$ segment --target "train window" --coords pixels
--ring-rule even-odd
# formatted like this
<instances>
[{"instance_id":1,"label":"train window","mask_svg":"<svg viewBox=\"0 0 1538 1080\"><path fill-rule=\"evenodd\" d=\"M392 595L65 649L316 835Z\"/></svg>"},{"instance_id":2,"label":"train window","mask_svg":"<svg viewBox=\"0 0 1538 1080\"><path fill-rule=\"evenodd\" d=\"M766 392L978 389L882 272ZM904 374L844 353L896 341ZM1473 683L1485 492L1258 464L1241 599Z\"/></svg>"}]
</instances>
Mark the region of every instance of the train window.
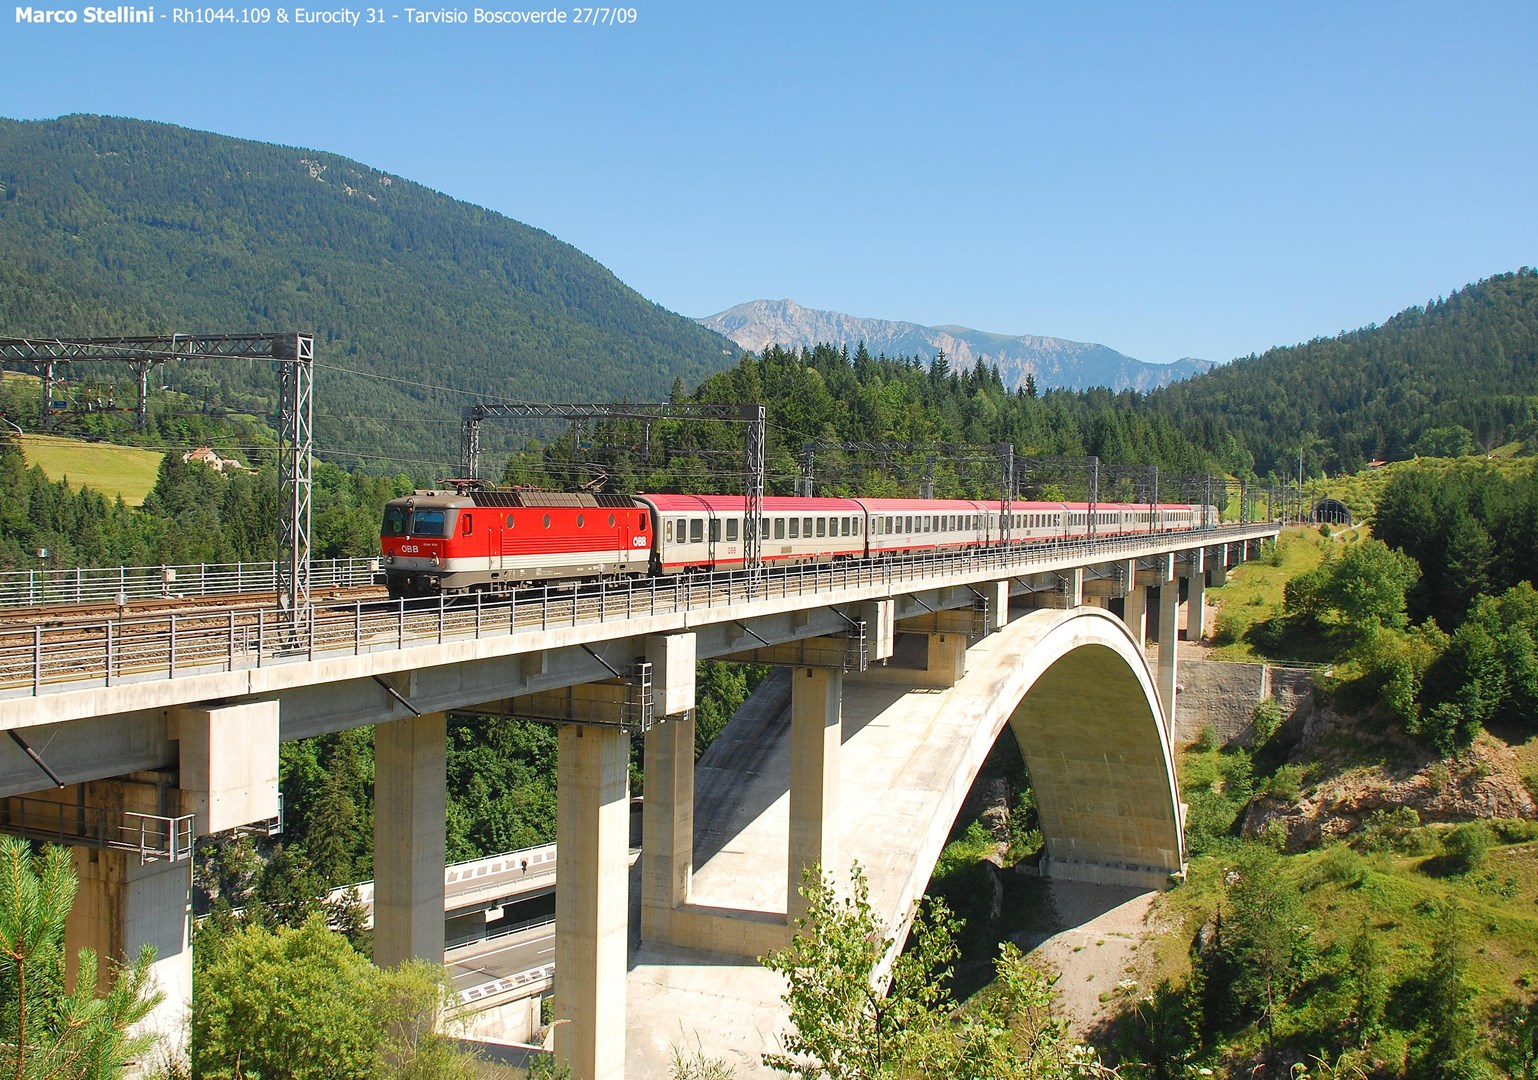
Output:
<instances>
[{"instance_id":1,"label":"train window","mask_svg":"<svg viewBox=\"0 0 1538 1080\"><path fill-rule=\"evenodd\" d=\"M673 521L670 519L665 522L665 541L670 544L673 542Z\"/></svg>"},{"instance_id":2,"label":"train window","mask_svg":"<svg viewBox=\"0 0 1538 1080\"><path fill-rule=\"evenodd\" d=\"M409 527L411 535L429 537L443 537L447 535L447 522L445 510L416 510L411 515Z\"/></svg>"},{"instance_id":3,"label":"train window","mask_svg":"<svg viewBox=\"0 0 1538 1080\"><path fill-rule=\"evenodd\" d=\"M388 505L385 510L382 533L388 536L398 536L405 533L407 516L402 508Z\"/></svg>"},{"instance_id":4,"label":"train window","mask_svg":"<svg viewBox=\"0 0 1538 1080\"><path fill-rule=\"evenodd\" d=\"M712 518L709 524L709 538L712 543L719 542L721 538L721 523L720 519Z\"/></svg>"},{"instance_id":5,"label":"train window","mask_svg":"<svg viewBox=\"0 0 1538 1080\"><path fill-rule=\"evenodd\" d=\"M789 518L789 538L794 539L798 539L800 535L800 518Z\"/></svg>"},{"instance_id":6,"label":"train window","mask_svg":"<svg viewBox=\"0 0 1538 1080\"><path fill-rule=\"evenodd\" d=\"M823 517L818 517L815 522L816 526L816 536L820 538L827 536L827 519Z\"/></svg>"},{"instance_id":7,"label":"train window","mask_svg":"<svg viewBox=\"0 0 1538 1080\"><path fill-rule=\"evenodd\" d=\"M515 524L515 516L511 514L507 514L505 521L505 527L510 530L514 528Z\"/></svg>"},{"instance_id":8,"label":"train window","mask_svg":"<svg viewBox=\"0 0 1538 1080\"><path fill-rule=\"evenodd\" d=\"M608 527L613 528L616 524L616 520L615 515L611 514L608 517Z\"/></svg>"},{"instance_id":9,"label":"train window","mask_svg":"<svg viewBox=\"0 0 1538 1080\"><path fill-rule=\"evenodd\" d=\"M809 538L813 535L812 517L804 517L802 532L804 537Z\"/></svg>"},{"instance_id":10,"label":"train window","mask_svg":"<svg viewBox=\"0 0 1538 1080\"><path fill-rule=\"evenodd\" d=\"M726 540L729 542L735 542L739 540L739 523L736 519L731 519L726 522Z\"/></svg>"},{"instance_id":11,"label":"train window","mask_svg":"<svg viewBox=\"0 0 1538 1080\"><path fill-rule=\"evenodd\" d=\"M649 515L643 512L640 516L639 521L638 531L644 532L648 529L649 523Z\"/></svg>"},{"instance_id":12,"label":"train window","mask_svg":"<svg viewBox=\"0 0 1538 1080\"><path fill-rule=\"evenodd\" d=\"M704 539L704 519L700 518L690 519L690 543L701 543Z\"/></svg>"},{"instance_id":13,"label":"train window","mask_svg":"<svg viewBox=\"0 0 1538 1080\"><path fill-rule=\"evenodd\" d=\"M765 518L760 520L760 531L761 539L766 540L770 538L770 520Z\"/></svg>"},{"instance_id":14,"label":"train window","mask_svg":"<svg viewBox=\"0 0 1538 1080\"><path fill-rule=\"evenodd\" d=\"M576 527L580 529L584 527L585 523L584 515L578 514L576 517Z\"/></svg>"},{"instance_id":15,"label":"train window","mask_svg":"<svg viewBox=\"0 0 1538 1080\"><path fill-rule=\"evenodd\" d=\"M551 525L551 518L549 514L545 514L542 519L543 527L548 529Z\"/></svg>"},{"instance_id":16,"label":"train window","mask_svg":"<svg viewBox=\"0 0 1538 1080\"><path fill-rule=\"evenodd\" d=\"M773 523L774 539L785 539L785 518L776 518Z\"/></svg>"},{"instance_id":17,"label":"train window","mask_svg":"<svg viewBox=\"0 0 1538 1080\"><path fill-rule=\"evenodd\" d=\"M842 535L847 536L852 535L854 531L854 519L847 517L842 519Z\"/></svg>"}]
</instances>

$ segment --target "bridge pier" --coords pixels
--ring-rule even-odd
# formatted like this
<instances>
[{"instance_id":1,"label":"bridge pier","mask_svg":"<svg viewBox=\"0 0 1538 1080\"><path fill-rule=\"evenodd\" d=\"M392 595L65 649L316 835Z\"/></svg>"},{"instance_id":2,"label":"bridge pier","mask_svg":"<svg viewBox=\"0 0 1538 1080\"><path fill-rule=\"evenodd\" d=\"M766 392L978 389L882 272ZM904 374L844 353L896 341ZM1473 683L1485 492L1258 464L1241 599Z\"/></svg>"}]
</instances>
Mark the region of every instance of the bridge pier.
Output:
<instances>
[{"instance_id":1,"label":"bridge pier","mask_svg":"<svg viewBox=\"0 0 1538 1080\"><path fill-rule=\"evenodd\" d=\"M574 1080L606 1080L623 1077L626 1047L624 1024L628 928L628 792L629 732L621 728L568 724L559 729L557 847L560 853L560 883L557 892L555 955L555 1050L558 1061L571 1067Z\"/></svg>"},{"instance_id":2,"label":"bridge pier","mask_svg":"<svg viewBox=\"0 0 1538 1080\"><path fill-rule=\"evenodd\" d=\"M1187 622L1187 640L1194 642L1202 640L1205 635L1205 620L1204 599L1206 572L1205 549L1199 548L1190 553Z\"/></svg>"},{"instance_id":3,"label":"bridge pier","mask_svg":"<svg viewBox=\"0 0 1538 1080\"><path fill-rule=\"evenodd\" d=\"M1179 609L1179 578L1172 578L1159 585L1157 683L1160 702L1164 712L1167 735L1173 739L1177 690L1177 665Z\"/></svg>"},{"instance_id":4,"label":"bridge pier","mask_svg":"<svg viewBox=\"0 0 1538 1080\"><path fill-rule=\"evenodd\" d=\"M441 964L444 950L444 893L446 786L446 717L441 712L378 724L375 728L375 882L373 951L376 964L388 967L414 957Z\"/></svg>"},{"instance_id":5,"label":"bridge pier","mask_svg":"<svg viewBox=\"0 0 1538 1080\"><path fill-rule=\"evenodd\" d=\"M691 710L655 725L645 734L645 798L642 809L643 832L641 918L643 938L654 941L672 940L671 916L674 910L690 902L693 868L693 842L695 713Z\"/></svg>"},{"instance_id":6,"label":"bridge pier","mask_svg":"<svg viewBox=\"0 0 1538 1080\"><path fill-rule=\"evenodd\" d=\"M1146 625L1147 605L1147 590L1138 580L1137 559L1128 560L1121 569L1125 580L1124 619L1140 651L1145 646L1147 635Z\"/></svg>"},{"instance_id":7,"label":"bridge pier","mask_svg":"<svg viewBox=\"0 0 1538 1080\"><path fill-rule=\"evenodd\" d=\"M793 928L796 920L806 914L806 898L799 892L805 870L814 866L837 880L841 870L836 838L839 808L843 681L843 671L826 668L796 668L792 674L788 853L787 864L787 924Z\"/></svg>"}]
</instances>

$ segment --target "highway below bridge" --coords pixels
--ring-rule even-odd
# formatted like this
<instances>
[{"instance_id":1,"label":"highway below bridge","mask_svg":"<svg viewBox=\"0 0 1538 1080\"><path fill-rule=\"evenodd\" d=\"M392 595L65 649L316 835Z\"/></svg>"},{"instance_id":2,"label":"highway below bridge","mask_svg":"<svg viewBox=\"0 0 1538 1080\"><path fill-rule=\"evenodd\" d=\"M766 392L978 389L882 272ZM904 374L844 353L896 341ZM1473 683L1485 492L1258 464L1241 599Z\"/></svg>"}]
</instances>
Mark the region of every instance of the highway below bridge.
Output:
<instances>
[{"instance_id":1,"label":"highway below bridge","mask_svg":"<svg viewBox=\"0 0 1538 1080\"><path fill-rule=\"evenodd\" d=\"M87 944L118 958L153 943L165 1000L152 1023L176 1031L190 1002L191 838L275 817L279 742L372 724L376 741L375 960L444 957L444 713L515 715L560 724L554 999L557 1055L583 1080L650 1074L654 1040L676 1030L667 1017L690 1017L705 1040L714 1000L769 1026L774 999L749 959L789 939L802 867L863 864L892 929L899 932L988 746L1007 723L1022 744L1042 808L1048 875L1157 887L1184 868L1171 750L1180 612L1189 636L1202 636L1202 590L1278 531L1272 523L762 572L644 580L618 588L534 591L511 602L420 605L372 602L181 617L171 614L5 630L0 640L0 827L70 842L81 886L68 929L70 951ZM785 667L790 705L746 744L727 739L694 769L694 664L709 657ZM628 746L635 735L646 739L647 785L642 860L629 867ZM1141 647L1150 629L1161 645L1151 668ZM907 848L882 844L893 833L910 838Z\"/></svg>"}]
</instances>

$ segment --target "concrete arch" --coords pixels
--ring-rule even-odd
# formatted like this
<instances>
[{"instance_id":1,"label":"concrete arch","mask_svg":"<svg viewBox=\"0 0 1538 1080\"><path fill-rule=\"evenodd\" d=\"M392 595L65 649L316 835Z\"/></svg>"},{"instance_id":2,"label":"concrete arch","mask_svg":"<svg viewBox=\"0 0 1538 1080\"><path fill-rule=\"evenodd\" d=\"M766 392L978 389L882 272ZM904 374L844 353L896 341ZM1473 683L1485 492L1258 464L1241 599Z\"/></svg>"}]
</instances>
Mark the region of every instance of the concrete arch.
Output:
<instances>
[{"instance_id":1,"label":"concrete arch","mask_svg":"<svg viewBox=\"0 0 1538 1080\"><path fill-rule=\"evenodd\" d=\"M1040 811L1046 850L1042 872L1056 878L1160 887L1183 870L1184 860L1178 793L1167 726L1152 677L1142 653L1121 621L1098 611L1082 611L1057 623L1044 637L1027 667L1047 664L1037 672L1008 720L1027 762Z\"/></svg>"},{"instance_id":2,"label":"concrete arch","mask_svg":"<svg viewBox=\"0 0 1538 1080\"><path fill-rule=\"evenodd\" d=\"M886 738L908 742L900 771L874 770L880 795L845 793L845 803L875 801L845 829L844 849L869 871L873 903L898 927L922 894L964 801L998 735L1010 724L1029 766L1041 814L1046 848L1042 872L1056 878L1159 889L1184 870L1183 830L1168 728L1147 661L1123 622L1101 609L1081 608L1029 612L968 650L966 677L938 694L910 693L875 716ZM846 681L846 752L846 784L866 763L849 734L850 713L858 709L859 679ZM888 669L886 679L899 680L902 673Z\"/></svg>"}]
</instances>

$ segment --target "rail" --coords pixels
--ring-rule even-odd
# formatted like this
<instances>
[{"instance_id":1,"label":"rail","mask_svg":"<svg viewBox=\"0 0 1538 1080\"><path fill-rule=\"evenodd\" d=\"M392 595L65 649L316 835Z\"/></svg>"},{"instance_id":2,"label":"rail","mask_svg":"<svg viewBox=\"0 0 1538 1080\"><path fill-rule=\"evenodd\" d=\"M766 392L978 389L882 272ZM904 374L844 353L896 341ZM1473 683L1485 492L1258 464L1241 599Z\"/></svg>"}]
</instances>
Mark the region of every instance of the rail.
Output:
<instances>
[{"instance_id":1,"label":"rail","mask_svg":"<svg viewBox=\"0 0 1538 1080\"><path fill-rule=\"evenodd\" d=\"M0 609L57 605L107 604L146 600L268 592L277 592L288 564L263 562L158 566L23 570L0 572ZM372 585L378 559L313 560L311 564L311 589Z\"/></svg>"},{"instance_id":2,"label":"rail","mask_svg":"<svg viewBox=\"0 0 1538 1080\"><path fill-rule=\"evenodd\" d=\"M0 633L0 699L248 669L437 644L703 610L763 600L925 580L948 576L980 581L1040 572L1075 563L1081 565L1255 538L1270 527L1253 525L1097 540L1067 540L952 552L928 552L904 558L803 565L770 572L743 571L626 580L622 583L580 587L549 585L520 591L514 598L365 601L310 606L294 616L275 607L198 613L130 616L63 626L34 626Z\"/></svg>"},{"instance_id":3,"label":"rail","mask_svg":"<svg viewBox=\"0 0 1538 1080\"><path fill-rule=\"evenodd\" d=\"M112 810L108 808L25 797L0 797L0 830L38 840L138 853L141 863L160 860L182 861L192 857L193 815L171 816Z\"/></svg>"}]
</instances>

